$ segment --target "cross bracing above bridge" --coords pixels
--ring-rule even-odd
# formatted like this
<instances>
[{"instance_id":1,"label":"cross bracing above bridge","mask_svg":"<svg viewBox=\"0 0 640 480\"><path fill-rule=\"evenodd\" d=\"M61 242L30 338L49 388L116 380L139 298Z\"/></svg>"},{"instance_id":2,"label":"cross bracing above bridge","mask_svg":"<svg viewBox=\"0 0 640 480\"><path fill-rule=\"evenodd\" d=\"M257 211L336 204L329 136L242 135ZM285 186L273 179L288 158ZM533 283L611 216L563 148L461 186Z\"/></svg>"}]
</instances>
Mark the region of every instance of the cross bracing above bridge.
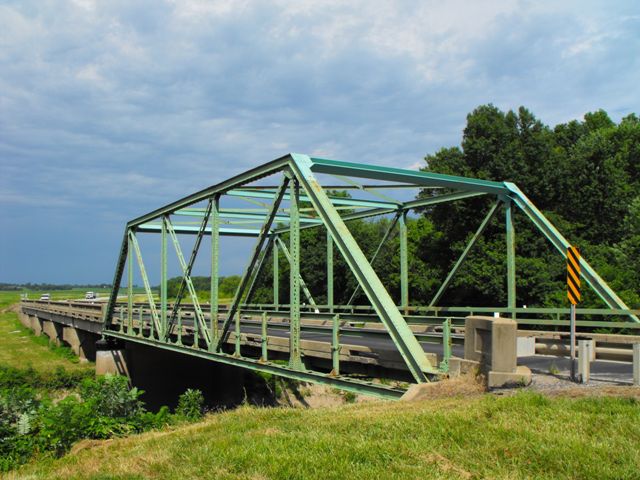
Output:
<instances>
[{"instance_id":1,"label":"cross bracing above bridge","mask_svg":"<svg viewBox=\"0 0 640 480\"><path fill-rule=\"evenodd\" d=\"M450 322L443 322L441 361L436 363L425 351L404 317L409 307L408 256L406 216L414 209L481 196L489 196L494 203L427 307L435 308L476 242L492 219L500 212L504 215L507 268L507 311L516 318L516 264L513 213L518 208L564 257L569 243L514 184L310 157L302 154L289 154L143 215L127 223L114 278L114 287L105 315L105 335L153 344L162 348L176 349L215 360L293 378L331 384L348 389L397 397L393 389L340 375L339 356L333 353L330 372L312 371L305 364L301 347L301 320L308 313L330 313L333 320L332 352L339 351L340 319L344 306L334 305L333 268L335 251L341 255L402 359L413 381L421 383L447 373L450 354ZM273 256L273 310L261 308L264 325L269 315L288 316L289 342L287 365L270 362L263 347L260 357L244 355L241 346L243 314L256 307L249 303L269 256ZM218 303L220 238L225 236L254 237L255 244L232 301L223 311ZM326 232L327 247L326 254L327 284L324 292L310 292L301 274L300 231L318 227ZM396 303L372 266L380 249L397 227L400 246L400 302ZM382 215L392 216L392 220L374 255L367 258L349 230L347 222ZM156 299L152 291L138 238L140 234L160 234L160 297ZM210 238L210 303L206 306L200 303L191 278L193 268L204 237ZM583 257L580 261L584 279L610 309L623 310L634 323L640 321ZM148 305L148 319L133 319L133 264L138 266ZM169 244L173 245L183 277L176 297L169 300L167 293L167 259ZM280 304L278 274L280 251L289 265L289 302ZM180 308L188 295L193 309L190 340L183 339ZM116 301L126 268L127 272L127 318L116 316ZM183 255L180 239L189 235L195 241L188 256ZM317 305L313 293L326 297L326 304ZM427 189L428 194L415 198L415 189ZM414 199L406 200L408 189L414 189ZM332 183L323 185L320 178L332 177ZM231 335L235 338L235 348L228 347ZM348 190L351 196L339 195L338 190ZM241 201L252 206L243 208L236 204ZM356 290L348 303L354 301Z\"/></svg>"}]
</instances>

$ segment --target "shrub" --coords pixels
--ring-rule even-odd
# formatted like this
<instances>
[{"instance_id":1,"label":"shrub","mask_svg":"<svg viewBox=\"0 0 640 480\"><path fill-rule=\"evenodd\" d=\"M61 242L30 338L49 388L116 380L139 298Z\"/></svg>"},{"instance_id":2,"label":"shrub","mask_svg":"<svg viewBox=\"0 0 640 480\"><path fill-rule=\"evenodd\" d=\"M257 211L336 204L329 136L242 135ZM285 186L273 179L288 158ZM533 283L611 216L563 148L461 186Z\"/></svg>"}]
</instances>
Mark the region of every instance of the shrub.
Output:
<instances>
[{"instance_id":1,"label":"shrub","mask_svg":"<svg viewBox=\"0 0 640 480\"><path fill-rule=\"evenodd\" d=\"M94 414L89 406L74 396L68 396L56 404L50 404L40 410L38 426L38 442L42 449L52 451L57 455L62 455L69 449L74 442L87 436L92 418Z\"/></svg>"},{"instance_id":2,"label":"shrub","mask_svg":"<svg viewBox=\"0 0 640 480\"><path fill-rule=\"evenodd\" d=\"M146 411L140 397L143 392L129 386L127 377L107 375L96 379L83 379L78 394L72 394L57 402L45 397L40 401L32 384L42 385L42 378L34 375L32 370L0 367L0 385L11 386L0 389L0 471L6 471L27 461L37 452L50 452L57 456L64 455L75 442L84 438L102 439L159 428L172 422L173 418L167 406L163 407L156 413ZM176 412L183 419L196 420L202 417L204 399L200 390L187 390L180 398ZM67 386L76 383L80 377L71 376L63 369L54 371L48 378L47 384Z\"/></svg>"},{"instance_id":3,"label":"shrub","mask_svg":"<svg viewBox=\"0 0 640 480\"><path fill-rule=\"evenodd\" d=\"M130 389L127 377L108 374L95 380L84 380L80 387L80 395L85 401L91 405L96 415L114 418L130 419L139 414L144 412L144 404L139 398L144 392L134 387Z\"/></svg>"},{"instance_id":4,"label":"shrub","mask_svg":"<svg viewBox=\"0 0 640 480\"><path fill-rule=\"evenodd\" d=\"M25 386L36 388L57 389L69 388L74 388L80 384L83 380L93 377L93 372L89 370L75 371L67 371L64 367L60 366L56 367L53 371L40 373L30 366L23 368L19 368L7 366L0 366L0 388L13 388Z\"/></svg>"},{"instance_id":5,"label":"shrub","mask_svg":"<svg viewBox=\"0 0 640 480\"><path fill-rule=\"evenodd\" d=\"M204 398L202 392L196 389L188 389L179 397L179 401L175 413L180 416L189 420L196 420L202 418L204 411L203 407L204 405Z\"/></svg>"},{"instance_id":6,"label":"shrub","mask_svg":"<svg viewBox=\"0 0 640 480\"><path fill-rule=\"evenodd\" d=\"M0 390L0 471L6 471L26 461L32 456L34 449L34 440L31 434L33 430L33 423L37 413L39 405L33 389L25 386L7 388Z\"/></svg>"}]
</instances>

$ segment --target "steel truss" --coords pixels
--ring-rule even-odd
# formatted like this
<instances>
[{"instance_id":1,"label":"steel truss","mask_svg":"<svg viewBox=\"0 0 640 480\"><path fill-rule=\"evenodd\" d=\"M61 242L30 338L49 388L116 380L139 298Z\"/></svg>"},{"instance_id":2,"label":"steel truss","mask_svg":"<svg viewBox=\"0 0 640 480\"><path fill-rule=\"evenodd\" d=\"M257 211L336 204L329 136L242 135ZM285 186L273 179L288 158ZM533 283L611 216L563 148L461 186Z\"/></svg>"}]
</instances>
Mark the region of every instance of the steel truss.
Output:
<instances>
[{"instance_id":1,"label":"steel truss","mask_svg":"<svg viewBox=\"0 0 640 480\"><path fill-rule=\"evenodd\" d=\"M289 154L139 217L127 223L114 277L113 288L104 319L106 335L187 353L221 362L301 380L323 383L354 391L396 398L399 390L339 375L340 313L346 306L333 305L333 264L336 251L342 256L358 282L348 304L362 291L402 357L414 381L420 383L447 373L450 350L450 319L443 323L443 357L440 365L432 365L405 318L409 309L408 257L406 215L413 209L480 196L490 196L495 202L453 266L427 308L434 309L477 240L502 206L504 215L507 265L507 312L516 317L516 271L514 209L519 209L565 258L569 243L514 184L317 158L301 154ZM301 292L315 312L333 314L331 351L333 369L326 373L307 370L301 348ZM242 356L241 345L241 315L252 307L249 303L268 256L273 255L273 303L271 311L262 313L262 354L259 359ZM300 273L300 231L307 228L324 228L327 236L327 305L317 306ZM221 310L218 300L220 236L256 237L256 243L230 307ZM372 267L376 257L396 226L400 247L400 301L398 306ZM389 214L394 217L374 254L367 259L346 225L347 221ZM266 327L269 314L289 315L289 363L285 365L268 361ZM207 313L200 304L190 275L204 236L211 236L211 301ZM149 282L137 236L144 233L160 233L161 242L160 297L158 308ZM640 321L586 261L580 259L584 279L610 309L625 311L633 322ZM182 271L182 279L177 296L170 305L167 293L167 244L170 237ZM133 263L138 265L149 309L148 329L141 312L134 320ZM290 299L281 305L278 285L279 251L284 253L290 267ZM184 343L181 303L186 292L190 295L194 316L190 341ZM388 191L407 188L428 188L432 196L408 201L393 200ZM116 316L116 303L126 264L128 269L126 318ZM252 208L220 208L220 198L238 198L253 203ZM195 243L187 261L181 250L179 235L196 235ZM376 199L336 197L327 191L348 188L352 193L365 192ZM274 174L281 174L282 180L278 186L247 185ZM332 176L348 184L323 186L316 177L320 174ZM227 346L233 326L235 342L232 352ZM185 216L196 220L194 225L176 220ZM193 207L200 202L206 202L206 208ZM281 237L288 233L288 247ZM358 181L389 182L364 184Z\"/></svg>"}]
</instances>

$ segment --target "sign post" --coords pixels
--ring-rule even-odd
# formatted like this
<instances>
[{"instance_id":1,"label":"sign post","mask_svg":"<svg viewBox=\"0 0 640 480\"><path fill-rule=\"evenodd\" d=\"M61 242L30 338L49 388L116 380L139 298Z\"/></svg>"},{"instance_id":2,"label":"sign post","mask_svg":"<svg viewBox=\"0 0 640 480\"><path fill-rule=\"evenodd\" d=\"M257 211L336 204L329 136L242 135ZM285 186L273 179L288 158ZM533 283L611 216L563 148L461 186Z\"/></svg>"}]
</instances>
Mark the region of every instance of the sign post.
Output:
<instances>
[{"instance_id":1,"label":"sign post","mask_svg":"<svg viewBox=\"0 0 640 480\"><path fill-rule=\"evenodd\" d=\"M567 251L567 295L571 304L570 309L570 350L571 372L571 379L576 381L576 337L576 305L580 299L580 253L577 247L570 246Z\"/></svg>"}]
</instances>

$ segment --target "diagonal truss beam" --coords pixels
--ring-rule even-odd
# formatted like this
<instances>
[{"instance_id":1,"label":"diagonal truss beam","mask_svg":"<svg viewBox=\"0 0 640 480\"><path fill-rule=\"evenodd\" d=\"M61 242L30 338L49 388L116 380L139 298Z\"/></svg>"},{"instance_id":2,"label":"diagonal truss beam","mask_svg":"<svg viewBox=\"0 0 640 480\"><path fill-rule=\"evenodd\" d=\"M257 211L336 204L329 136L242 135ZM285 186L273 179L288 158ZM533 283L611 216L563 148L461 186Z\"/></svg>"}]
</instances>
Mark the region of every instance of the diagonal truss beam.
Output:
<instances>
[{"instance_id":1,"label":"diagonal truss beam","mask_svg":"<svg viewBox=\"0 0 640 480\"><path fill-rule=\"evenodd\" d=\"M189 206L209 198L214 194L221 194L247 183L272 174L281 170L288 165L290 156L286 155L277 159L244 172L224 181L183 198L135 219L127 223L127 227L132 227L137 226L157 218L161 216Z\"/></svg>"},{"instance_id":2,"label":"diagonal truss beam","mask_svg":"<svg viewBox=\"0 0 640 480\"><path fill-rule=\"evenodd\" d=\"M514 184L510 182L504 182L509 191L509 196L515 203L529 218L532 222L547 238L558 251L566 258L568 248L571 244L566 239L546 218L519 188ZM629 310L628 306L623 302L582 256L580 260L581 273L589 285L604 302L611 308ZM640 318L630 313L629 316L634 322L640 322Z\"/></svg>"},{"instance_id":3,"label":"diagonal truss beam","mask_svg":"<svg viewBox=\"0 0 640 480\"><path fill-rule=\"evenodd\" d=\"M298 275L299 278L300 286L307 300L311 305L316 306L316 303L313 298L301 274ZM292 261L291 255L285 244L278 235L276 238L279 247L283 252L291 267Z\"/></svg>"},{"instance_id":4,"label":"diagonal truss beam","mask_svg":"<svg viewBox=\"0 0 640 480\"><path fill-rule=\"evenodd\" d=\"M152 317L152 320L159 335L161 333L158 313L148 279L140 250L137 239L133 231L129 229L129 238L135 253L137 262L142 278L145 291L148 299ZM140 327L142 333L142 324Z\"/></svg>"},{"instance_id":5,"label":"diagonal truss beam","mask_svg":"<svg viewBox=\"0 0 640 480\"><path fill-rule=\"evenodd\" d=\"M498 200L489 211L454 265L449 272L445 280L429 304L430 307L434 306L440 299L450 284L457 272L464 262L468 254L471 250L475 243L480 237L484 231L497 210L500 203Z\"/></svg>"},{"instance_id":6,"label":"diagonal truss beam","mask_svg":"<svg viewBox=\"0 0 640 480\"><path fill-rule=\"evenodd\" d=\"M309 156L298 154L292 154L291 166L295 174L317 212L331 233L332 238L363 289L387 330L407 365L409 370L416 381L420 383L428 381L425 373L438 373L437 369L431 365L422 348L384 286L361 250L342 219L334 208L310 169L312 164Z\"/></svg>"},{"instance_id":7,"label":"diagonal truss beam","mask_svg":"<svg viewBox=\"0 0 640 480\"><path fill-rule=\"evenodd\" d=\"M486 192L462 191L451 193L436 195L430 197L417 199L412 201L405 202L397 206L380 208L374 208L346 214L341 217L343 221L347 221L372 217L381 215L390 214L422 207L426 207L443 203L481 196L486 195ZM275 233L283 233L289 231L288 227L277 228ZM305 225L300 227L302 229L318 227L318 225Z\"/></svg>"},{"instance_id":8,"label":"diagonal truss beam","mask_svg":"<svg viewBox=\"0 0 640 480\"><path fill-rule=\"evenodd\" d=\"M376 250L368 262L373 266L376 259L383 246L386 242L392 233L394 228L400 218L401 214L402 213L396 214L384 234ZM351 305L360 290L360 284L358 284L354 290L348 301L346 305Z\"/></svg>"},{"instance_id":9,"label":"diagonal truss beam","mask_svg":"<svg viewBox=\"0 0 640 480\"><path fill-rule=\"evenodd\" d=\"M119 254L113 281L112 289L105 313L105 316L103 320L107 329L111 327L113 323L113 317L118 294L122 280L125 265L129 251L128 228L125 228Z\"/></svg>"},{"instance_id":10,"label":"diagonal truss beam","mask_svg":"<svg viewBox=\"0 0 640 480\"><path fill-rule=\"evenodd\" d=\"M227 339L231 323L238 309L240 302L248 283L250 275L252 273L265 242L271 234L271 227L281 202L285 194L290 179L285 175L272 205L266 221L262 227L252 255L235 294L226 319L223 325L216 351L220 351Z\"/></svg>"},{"instance_id":11,"label":"diagonal truss beam","mask_svg":"<svg viewBox=\"0 0 640 480\"><path fill-rule=\"evenodd\" d=\"M251 277L251 282L246 295L246 303L249 303L255 291L259 277L263 267L265 259L266 259L272 250L275 242L275 235L270 235L266 246L261 252L257 264Z\"/></svg>"},{"instance_id":12,"label":"diagonal truss beam","mask_svg":"<svg viewBox=\"0 0 640 480\"><path fill-rule=\"evenodd\" d=\"M179 291L174 303L169 324L163 332L165 338L170 332L177 317L185 286L188 291L192 301L196 315L196 321L198 322L199 330L203 333L206 342L208 346L211 342L208 328L191 278L191 271L199 248L202 235L199 235L193 248L191 257L188 265L185 261L180 245L179 240L168 217L165 215L164 222L172 240L177 257L183 272L183 277Z\"/></svg>"}]
</instances>

